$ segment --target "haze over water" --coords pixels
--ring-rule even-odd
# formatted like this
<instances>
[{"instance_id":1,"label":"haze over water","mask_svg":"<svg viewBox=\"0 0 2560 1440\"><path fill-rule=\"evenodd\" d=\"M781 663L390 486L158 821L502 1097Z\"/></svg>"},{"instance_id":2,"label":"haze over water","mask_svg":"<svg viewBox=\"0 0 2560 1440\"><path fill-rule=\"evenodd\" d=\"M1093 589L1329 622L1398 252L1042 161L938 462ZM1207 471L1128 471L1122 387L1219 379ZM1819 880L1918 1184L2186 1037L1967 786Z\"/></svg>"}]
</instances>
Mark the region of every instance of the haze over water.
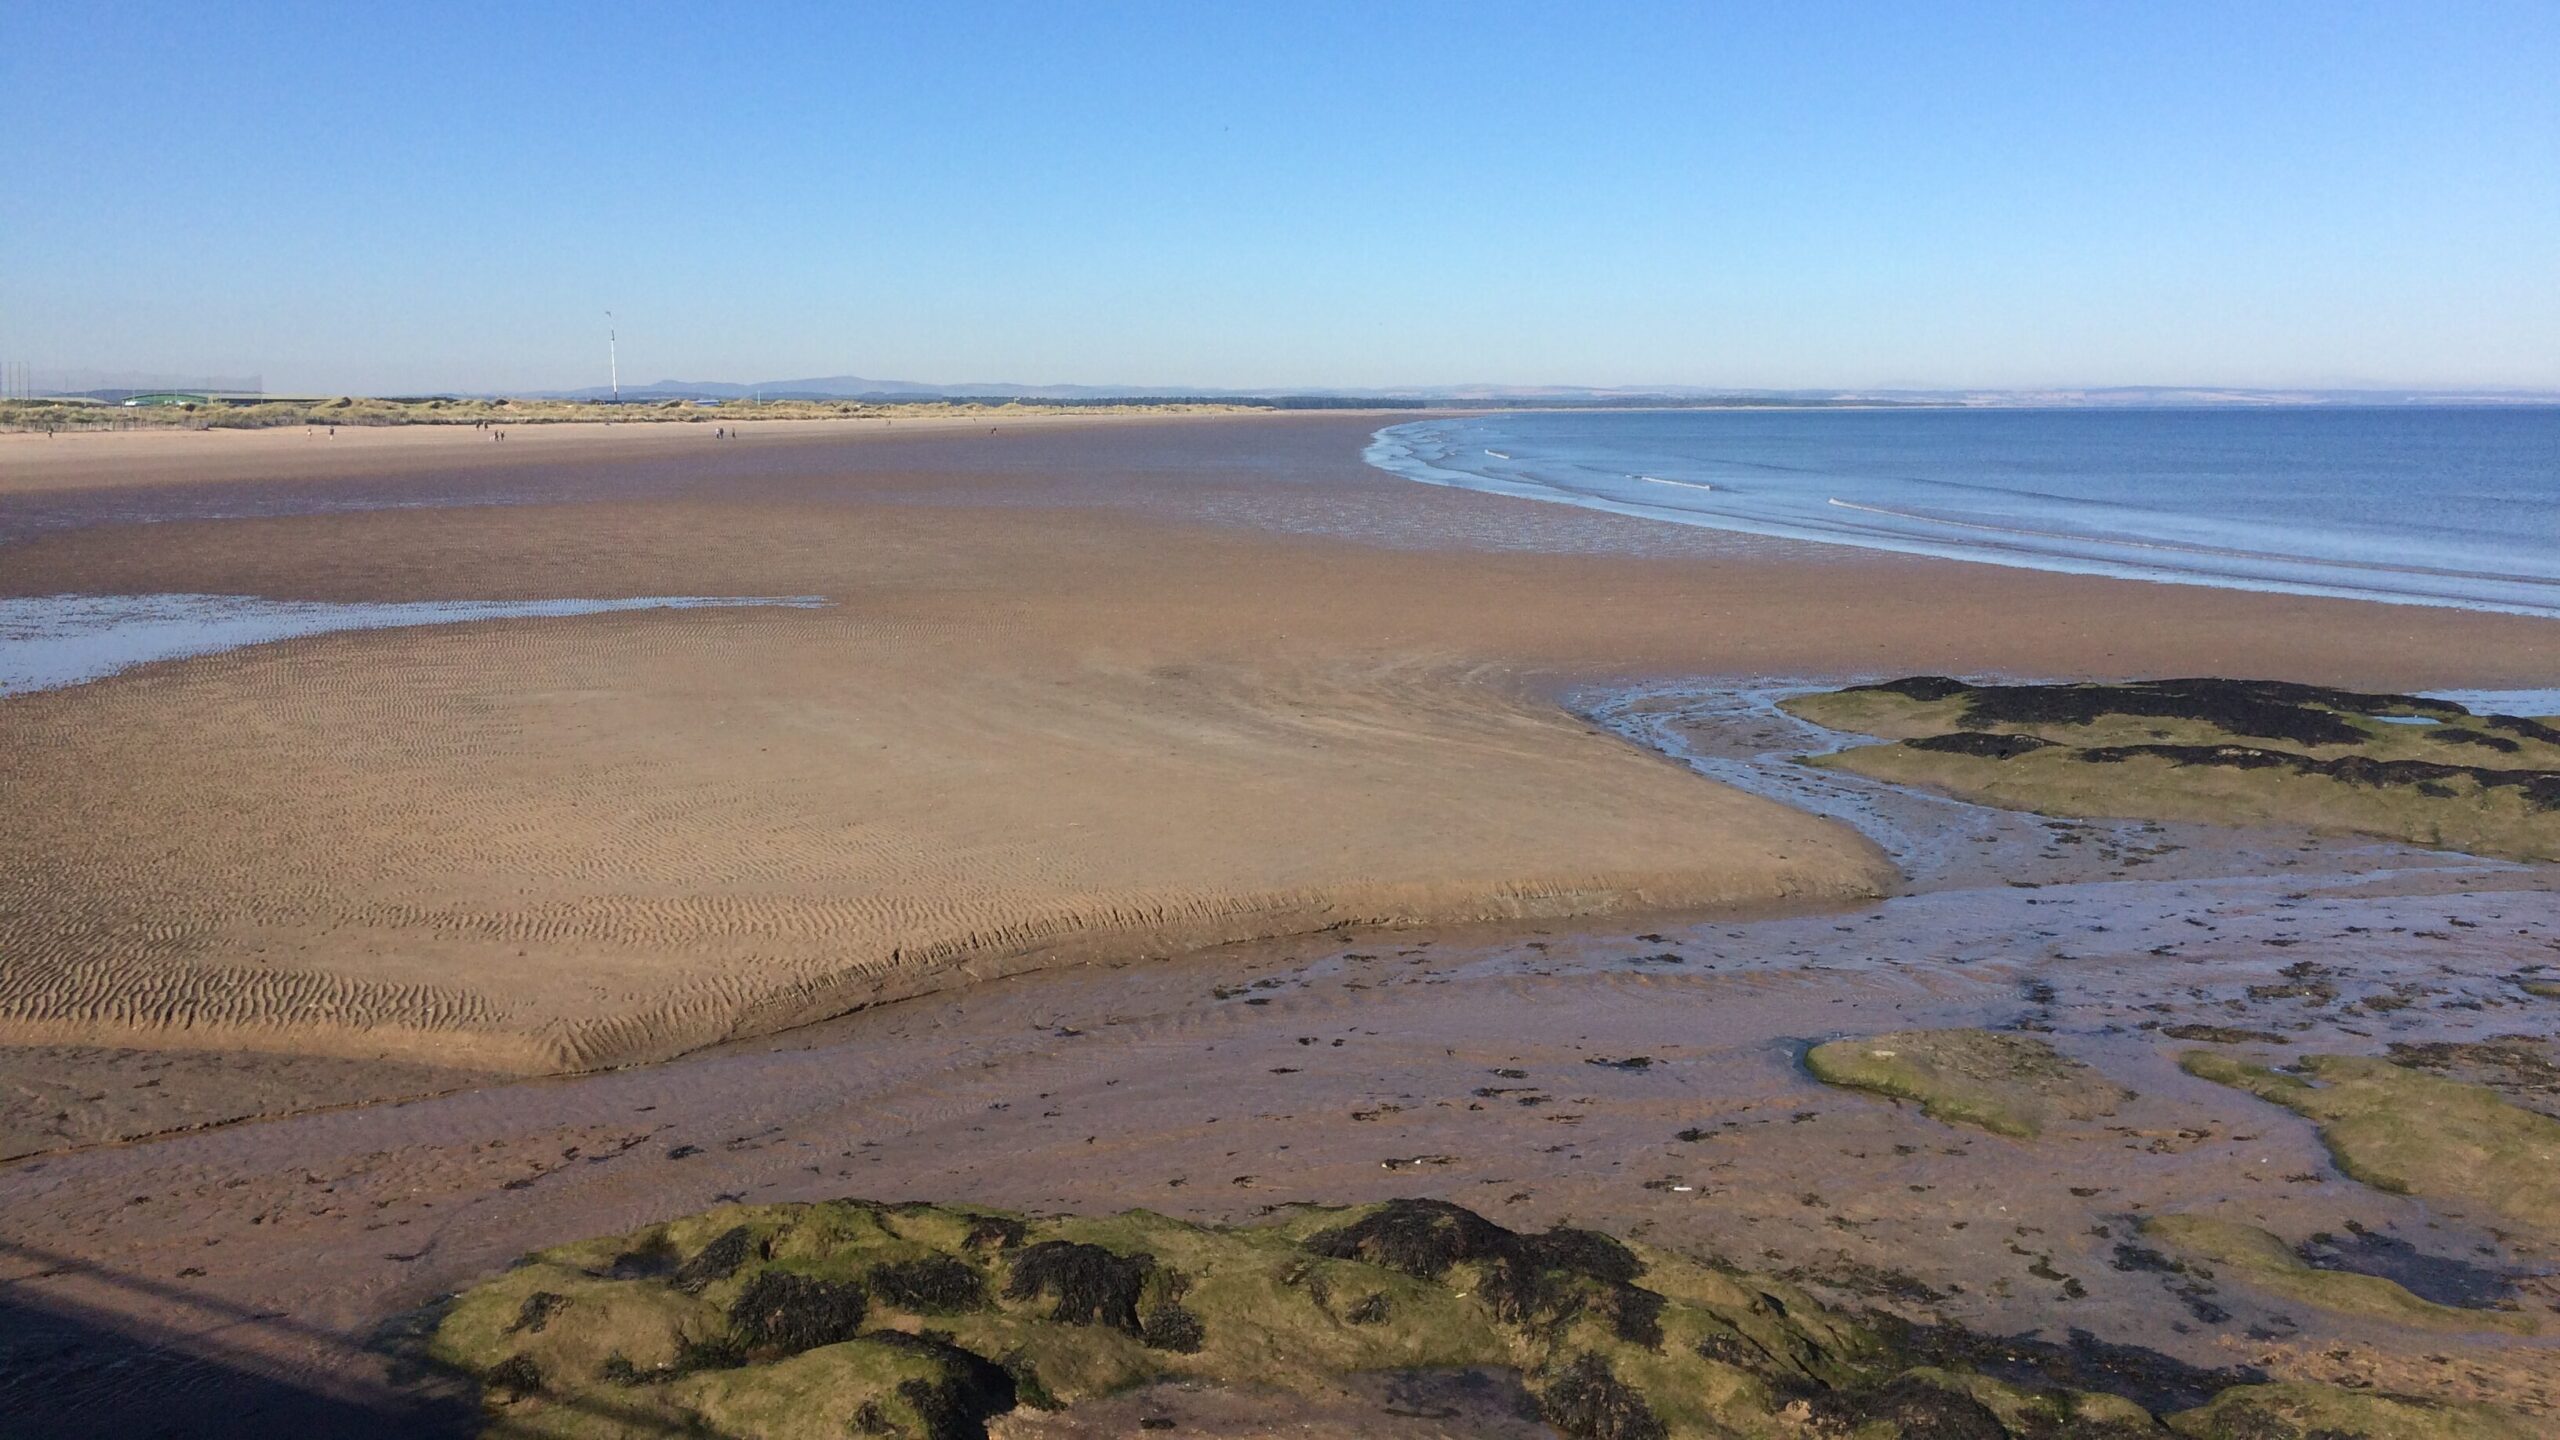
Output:
<instances>
[{"instance_id":1,"label":"haze over water","mask_svg":"<svg viewBox=\"0 0 2560 1440\"><path fill-rule=\"evenodd\" d=\"M1366 455L1375 466L1428 483L1552 501L1698 526L2033 568L2560 617L2560 408L2110 410L1956 409L1759 411L1533 412L1422 421L1381 430Z\"/></svg>"}]
</instances>

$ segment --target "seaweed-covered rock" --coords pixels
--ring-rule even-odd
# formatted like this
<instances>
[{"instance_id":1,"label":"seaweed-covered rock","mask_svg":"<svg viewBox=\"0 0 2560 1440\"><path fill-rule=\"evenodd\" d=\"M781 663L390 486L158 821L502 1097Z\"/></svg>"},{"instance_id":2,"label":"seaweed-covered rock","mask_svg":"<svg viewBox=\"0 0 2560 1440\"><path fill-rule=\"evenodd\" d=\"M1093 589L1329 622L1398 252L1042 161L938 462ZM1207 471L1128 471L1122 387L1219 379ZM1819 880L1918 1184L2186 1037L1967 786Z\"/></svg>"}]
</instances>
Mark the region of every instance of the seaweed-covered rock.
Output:
<instances>
[{"instance_id":1,"label":"seaweed-covered rock","mask_svg":"<svg viewBox=\"0 0 2560 1440\"><path fill-rule=\"evenodd\" d=\"M1805 1057L1808 1071L1826 1083L1915 1101L1933 1118L2021 1138L2033 1137L2061 1119L2090 1120L2111 1113L2130 1093L2035 1037L1978 1030L1903 1031L1815 1046Z\"/></svg>"},{"instance_id":2,"label":"seaweed-covered rock","mask_svg":"<svg viewBox=\"0 0 2560 1440\"><path fill-rule=\"evenodd\" d=\"M699 1293L713 1283L728 1278L759 1253L759 1242L751 1227L740 1225L723 1232L677 1268L672 1281L674 1288L689 1293Z\"/></svg>"},{"instance_id":3,"label":"seaweed-covered rock","mask_svg":"<svg viewBox=\"0 0 2560 1440\"><path fill-rule=\"evenodd\" d=\"M551 1319L574 1302L569 1297L553 1291L536 1291L526 1297L515 1321L509 1328L509 1333L540 1333L547 1327Z\"/></svg>"},{"instance_id":4,"label":"seaweed-covered rock","mask_svg":"<svg viewBox=\"0 0 2560 1440\"><path fill-rule=\"evenodd\" d=\"M940 1368L935 1377L913 1377L899 1381L898 1394L919 1421L926 1440L985 1440L987 1420L1012 1411L1021 1400L1017 1378L1006 1366L954 1344L948 1336L934 1333L909 1334L897 1331L875 1331L870 1342L926 1358Z\"/></svg>"},{"instance_id":5,"label":"seaweed-covered rock","mask_svg":"<svg viewBox=\"0 0 2560 1440\"><path fill-rule=\"evenodd\" d=\"M1122 1256L1100 1246L1053 1240L1033 1244L1016 1255L1005 1296L1018 1300L1054 1297L1055 1304L1049 1318L1065 1324L1109 1326L1135 1336L1142 1330L1138 1304L1155 1261L1147 1255Z\"/></svg>"},{"instance_id":6,"label":"seaweed-covered rock","mask_svg":"<svg viewBox=\"0 0 2560 1440\"><path fill-rule=\"evenodd\" d=\"M2377 1058L2329 1055L2306 1056L2294 1074L2247 1063L2216 1052L2192 1051L2180 1063L2190 1074L2243 1090L2301 1113L2318 1124L2321 1139L2346 1175L2382 1190L2423 1195L2495 1214L2539 1231L2548 1244L2560 1239L2560 1121L2510 1103L2486 1086L2442 1078Z\"/></svg>"},{"instance_id":7,"label":"seaweed-covered rock","mask_svg":"<svg viewBox=\"0 0 2560 1440\"><path fill-rule=\"evenodd\" d=\"M2515 717L2475 717L2451 702L2270 681L2205 678L2098 684L1963 686L1939 676L1790 698L1784 708L1814 722L1891 741L1812 757L1809 762L1894 782L1928 785L1988 803L2060 815L2119 816L2231 823L2293 823L2524 858L2560 858L2560 729Z\"/></svg>"},{"instance_id":8,"label":"seaweed-covered rock","mask_svg":"<svg viewBox=\"0 0 2560 1440\"><path fill-rule=\"evenodd\" d=\"M868 1309L868 1296L861 1285L776 1270L765 1270L748 1283L728 1309L732 1330L741 1343L760 1351L786 1355L854 1338Z\"/></svg>"},{"instance_id":9,"label":"seaweed-covered rock","mask_svg":"<svg viewBox=\"0 0 2560 1440\"><path fill-rule=\"evenodd\" d=\"M1484 1371L1525 1378L1550 1425L1588 1440L1665 1440L1727 1436L2072 1440L2144 1433L2151 1413L2112 1395L2053 1387L2120 1371L2104 1363L2038 1379L1998 1375L1999 1346L1972 1370L1969 1351L1828 1311L1802 1292L1576 1228L1523 1234L1444 1201L1408 1200L1347 1211L1289 1208L1265 1224L1213 1228L1146 1213L1017 1221L1008 1244L985 1246L986 1216L925 1206L745 1205L539 1253L456 1298L430 1338L431 1357L483 1382L493 1434L571 1438L606 1433L757 1435L765 1440L840 1440L848 1434L974 1440L1015 1407L1068 1408L1171 1380L1285 1395L1337 1395L1349 1376ZM714 1263L626 1271L619 1258L658 1248ZM954 1266L1009 1275L1002 1292L957 1306L968 1287Z\"/></svg>"},{"instance_id":10,"label":"seaweed-covered rock","mask_svg":"<svg viewBox=\"0 0 2560 1440\"><path fill-rule=\"evenodd\" d=\"M508 1357L490 1368L485 1377L486 1388L500 1398L517 1399L538 1395L545 1389L544 1377L538 1362L531 1355L517 1354Z\"/></svg>"},{"instance_id":11,"label":"seaweed-covered rock","mask_svg":"<svg viewBox=\"0 0 2560 1440\"><path fill-rule=\"evenodd\" d=\"M1844 693L1878 693L1925 702L1940 701L1971 693L1976 688L1967 682L1950 677L1933 675L1908 677L1896 680L1845 687Z\"/></svg>"},{"instance_id":12,"label":"seaweed-covered rock","mask_svg":"<svg viewBox=\"0 0 2560 1440\"><path fill-rule=\"evenodd\" d=\"M1456 1265L1472 1263L1484 1267L1479 1289L1499 1318L1511 1323L1565 1318L1596 1298L1614 1315L1625 1309L1638 1332L1643 1330L1642 1301L1619 1302L1615 1294L1642 1273L1643 1265L1623 1243L1593 1231L1560 1226L1539 1234L1518 1234L1446 1201L1404 1198L1386 1203L1354 1223L1310 1237L1306 1247L1318 1254L1382 1265L1425 1279L1438 1279Z\"/></svg>"},{"instance_id":13,"label":"seaweed-covered rock","mask_svg":"<svg viewBox=\"0 0 2560 1440\"><path fill-rule=\"evenodd\" d=\"M1669 1432L1639 1391L1617 1379L1606 1359L1595 1353L1585 1352L1570 1360L1538 1394L1541 1413L1558 1431L1577 1440L1664 1440Z\"/></svg>"},{"instance_id":14,"label":"seaweed-covered rock","mask_svg":"<svg viewBox=\"0 0 2560 1440\"><path fill-rule=\"evenodd\" d=\"M1994 760L2007 760L2039 750L2050 748L2056 743L2034 736L1975 731L1959 731L1941 735L1916 738L1905 742L1907 748L1923 752L1961 755Z\"/></svg>"},{"instance_id":15,"label":"seaweed-covered rock","mask_svg":"<svg viewBox=\"0 0 2560 1440\"><path fill-rule=\"evenodd\" d=\"M1315 1254L1379 1265L1424 1279L1436 1279L1458 1263L1508 1258L1518 1253L1520 1236L1473 1212L1449 1202L1427 1199L1393 1199L1349 1224L1310 1236L1304 1247Z\"/></svg>"},{"instance_id":16,"label":"seaweed-covered rock","mask_svg":"<svg viewBox=\"0 0 2560 1440\"><path fill-rule=\"evenodd\" d=\"M976 1266L955 1256L932 1255L875 1265L867 1274L867 1286L885 1302L921 1314L943 1314L980 1309L987 1303L986 1278Z\"/></svg>"},{"instance_id":17,"label":"seaweed-covered rock","mask_svg":"<svg viewBox=\"0 0 2560 1440\"><path fill-rule=\"evenodd\" d=\"M1150 1348L1187 1354L1199 1352L1205 1341L1205 1327L1199 1316L1176 1301L1168 1300L1151 1308L1142 1316L1139 1333L1141 1341Z\"/></svg>"},{"instance_id":18,"label":"seaweed-covered rock","mask_svg":"<svg viewBox=\"0 0 2560 1440\"><path fill-rule=\"evenodd\" d=\"M1856 1431L1882 1423L1897 1440L2010 1440L2010 1433L1993 1410L1963 1391L1935 1384L1921 1375L1903 1374L1871 1390L1829 1393L1810 1405L1816 1415L1843 1430Z\"/></svg>"},{"instance_id":19,"label":"seaweed-covered rock","mask_svg":"<svg viewBox=\"0 0 2560 1440\"><path fill-rule=\"evenodd\" d=\"M2517 1417L2481 1406L2456 1405L2308 1384L2274 1384L2229 1389L2204 1406L2169 1417L2170 1427L2190 1440L2525 1440L2539 1432Z\"/></svg>"}]
</instances>

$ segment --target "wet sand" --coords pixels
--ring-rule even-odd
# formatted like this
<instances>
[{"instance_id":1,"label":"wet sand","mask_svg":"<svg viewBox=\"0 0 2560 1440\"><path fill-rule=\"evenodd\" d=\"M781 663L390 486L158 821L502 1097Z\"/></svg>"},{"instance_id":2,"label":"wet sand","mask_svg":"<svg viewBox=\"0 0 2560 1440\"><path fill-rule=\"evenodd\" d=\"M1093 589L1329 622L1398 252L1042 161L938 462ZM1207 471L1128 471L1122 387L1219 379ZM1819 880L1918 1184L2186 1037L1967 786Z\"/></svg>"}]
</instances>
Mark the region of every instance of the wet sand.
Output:
<instances>
[{"instance_id":1,"label":"wet sand","mask_svg":"<svg viewBox=\"0 0 2560 1440\"><path fill-rule=\"evenodd\" d=\"M204 1045L526 1073L638 1062L1008 970L1106 950L1157 953L1354 922L1416 924L1874 896L1892 880L1850 829L1696 782L1556 710L1555 687L1612 673L1728 671L1777 658L1804 669L2207 670L2395 683L2520 677L2547 659L2553 626L2506 618L2137 586L1748 543L1626 558L1535 547L1660 528L1409 485L1356 463L1372 417L1056 423L1015 434L801 433L677 456L663 439L573 435L518 466L453 470L425 440L385 449L409 467L287 487L189 478L163 444L117 486L47 490L46 451L24 444L47 529L10 546L6 585L19 593L176 591L352 601L695 594L821 596L825 610L618 615L311 637L10 700L0 784L26 822L0 836L0 1038L27 1044ZM1442 510L1500 513L1513 549L1389 548L1311 529L1428 537ZM256 518L126 523L178 490L194 503L288 509Z\"/></svg>"},{"instance_id":2,"label":"wet sand","mask_svg":"<svg viewBox=\"0 0 2560 1440\"><path fill-rule=\"evenodd\" d=\"M499 460L403 440L350 467L288 458L301 436L248 437L209 467L177 447L69 463L0 451L0 592L193 593L357 601L681 594L822 595L827 610L630 613L307 638L0 702L0 936L10 1149L50 1149L316 1104L353 1108L21 1160L0 1170L6 1241L14 1394L95 1423L107 1408L270 1417L393 1404L366 1344L378 1324L539 1246L713 1203L847 1194L1235 1218L1271 1203L1444 1194L1514 1224L1573 1218L1774 1268L1908 1271L1949 1315L1997 1330L2077 1325L2214 1364L2401 1367L2435 1390L2548 1402L2545 1349L2485 1340L2439 1374L2396 1336L2216 1300L2241 1320L2212 1327L2093 1235L2138 1208L2244 1198L2286 1233L2355 1219L2524 1272L2548 1259L2339 1180L2299 1121L2177 1074L2143 1024L2212 1017L2301 952L2439 997L2318 1042L2540 1028L2550 1019L2500 977L2551 957L2544 872L2304 835L2066 826L1887 796L1826 819L1707 781L1621 734L1750 756L1763 716L1578 714L1563 701L1643 676L2244 674L2381 688L2548 684L2560 628L2534 620L2033 574L1706 534L1397 482L1356 462L1375 418L1314 415L706 441L565 436ZM1813 1085L1793 1057L1826 1035L2029 1019L2145 1096L2124 1127L2021 1147ZM510 1073L659 1059L726 1041L690 1059L579 1079L493 1083ZM810 1029L788 1028L861 1003L932 992ZM138 1337L170 1349L102 1373Z\"/></svg>"},{"instance_id":3,"label":"wet sand","mask_svg":"<svg viewBox=\"0 0 2560 1440\"><path fill-rule=\"evenodd\" d=\"M1806 1280L1840 1302L2060 1340L2074 1328L2200 1366L2341 1379L2548 1409L2560 1364L2547 1342L2406 1331L2307 1312L2227 1283L2198 1294L2119 1253L2143 1213L2207 1208L2296 1237L2355 1226L2498 1277L2528 1309L2560 1307L2554 1252L2480 1222L2344 1180L2295 1118L2175 1070L2176 1043L2145 1027L2200 1023L2270 1029L2299 1049L2377 1050L2391 1041L2548 1032L2560 1002L2532 1000L2508 981L2519 965L2555 963L2548 873L2274 833L2225 837L2209 859L2280 878L2206 879L2207 856L2180 849L2191 879L2113 880L2127 852L2112 845L2047 846L2025 821L1995 842L2029 883L1932 891L1857 912L1664 926L1362 932L1225 949L1172 964L1124 960L1013 978L644 1069L515 1084L18 1162L6 1170L11 1302L168 1348L110 1372L97 1343L15 1381L69 1419L187 1413L242 1392L239 1375L295 1378L268 1417L328 1398L373 1408L404 1406L367 1347L381 1325L538 1247L735 1199L931 1198L1042 1211L1100 1212L1136 1205L1209 1221L1248 1218L1273 1205L1438 1194L1517 1226L1571 1221ZM1797 1057L1837 1033L2024 1023L2139 1094L2110 1118L2022 1143L1940 1124L1912 1109L1814 1084ZM2330 1004L2250 996L2306 954L2336 973ZM2405 1009L2353 1008L2405 986L2421 997Z\"/></svg>"}]
</instances>

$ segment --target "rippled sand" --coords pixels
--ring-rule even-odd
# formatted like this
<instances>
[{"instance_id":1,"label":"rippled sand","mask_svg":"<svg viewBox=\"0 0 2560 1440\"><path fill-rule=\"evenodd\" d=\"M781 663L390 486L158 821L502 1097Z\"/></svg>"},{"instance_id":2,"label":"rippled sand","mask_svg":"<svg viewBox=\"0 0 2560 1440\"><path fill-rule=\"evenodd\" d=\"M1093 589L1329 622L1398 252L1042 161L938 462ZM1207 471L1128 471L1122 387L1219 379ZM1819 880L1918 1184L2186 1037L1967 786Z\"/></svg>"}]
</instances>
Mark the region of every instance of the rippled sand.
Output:
<instances>
[{"instance_id":1,"label":"rippled sand","mask_svg":"<svg viewBox=\"0 0 2560 1440\"><path fill-rule=\"evenodd\" d=\"M1561 700L1643 676L2239 673L2388 688L2548 683L2555 626L2513 618L2186 590L1704 538L1374 477L1354 458L1375 420L1326 416L907 433L793 432L687 451L666 437L559 434L499 462L464 436L405 436L332 463L265 436L216 453L170 449L0 469L1 593L238 594L344 602L679 594L823 596L827 609L632 613L308 637L1 701L0 1052L11 1151L48 1150L292 1109L354 1108L14 1163L0 1172L12 1294L53 1324L173 1339L186 1365L143 1386L180 1414L281 1376L371 1406L370 1328L533 1247L713 1202L849 1193L1232 1216L1278 1201L1441 1193L1517 1219L1649 1224L1771 1267L1902 1257L1940 1277L2004 1265L1960 1310L1998 1326L2061 1315L2025 1270L2041 1256L2094 1291L2089 1321L2157 1339L2183 1310L2078 1235L2128 1204L2209 1193L2336 1197L2332 1211L2406 1223L2401 1209L2338 1189L2239 1190L2252 1166L2318 1173L2312 1142L2167 1069L2131 1030L2301 957L2255 947L2315 934L2294 894L2359 889L2363 870L2417 869L2350 946L2382 975L2449 986L2429 1022L2535 1022L2493 980L2534 952L2548 895L2420 858L2267 833L2226 848L2179 832L2079 840L1933 801L1865 798L1819 817L1712 782L1618 734L1681 738L1701 758L1773 748L1663 697L1584 720ZM2141 1135L1972 1171L1900 1111L1810 1087L1792 1047L1829 1031L2013 1021L2036 1009L2147 1095ZM745 1039L672 1064L563 1082L500 1077L652 1059ZM2227 948L2179 953L2232 876ZM1950 1224L2023 1203L2046 1238ZM2407 941L2451 913L2495 945ZM2071 1193L2097 1164L2135 1167L2103 1199ZM1165 965L1175 953L1258 936L1271 948ZM1522 1068L1548 1100L1476 1095ZM939 995L756 1041L869 1001ZM35 1382L77 1400L77 1360Z\"/></svg>"}]
</instances>

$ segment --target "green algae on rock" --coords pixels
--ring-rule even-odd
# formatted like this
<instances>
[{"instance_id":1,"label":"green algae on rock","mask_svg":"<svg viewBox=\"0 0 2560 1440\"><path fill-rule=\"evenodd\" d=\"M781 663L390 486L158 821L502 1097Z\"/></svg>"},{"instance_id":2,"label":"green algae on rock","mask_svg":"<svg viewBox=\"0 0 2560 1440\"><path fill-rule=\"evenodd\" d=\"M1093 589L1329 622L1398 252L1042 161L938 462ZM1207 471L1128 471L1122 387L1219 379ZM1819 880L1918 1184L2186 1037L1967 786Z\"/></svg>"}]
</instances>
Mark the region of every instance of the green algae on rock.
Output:
<instances>
[{"instance_id":1,"label":"green algae on rock","mask_svg":"<svg viewBox=\"0 0 2560 1440\"><path fill-rule=\"evenodd\" d=\"M2011 1137L2032 1138L2060 1120L2092 1120L2108 1114L2131 1094L2038 1038L1972 1029L1900 1032L1834 1041L1814 1047L1805 1057L1808 1070L1825 1083L1916 1101L1929 1116L1948 1123L1967 1124Z\"/></svg>"},{"instance_id":2,"label":"green algae on rock","mask_svg":"<svg viewBox=\"0 0 2560 1440\"><path fill-rule=\"evenodd\" d=\"M1576 1440L1657 1440L1693 1436L1978 1436L1991 1440L2154 1434L2152 1416L2127 1399L2066 1389L2034 1389L1926 1364L1784 1283L1725 1272L1582 1229L1517 1233L1446 1201L1406 1200L1349 1210L1291 1208L1269 1223L1218 1229L1142 1212L1040 1221L944 1207L856 1202L729 1207L630 1234L549 1249L457 1298L437 1324L429 1353L483 1382L490 1434L571 1437L672 1433L803 1437L861 1435L984 1436L989 1420L1019 1408L1058 1408L1173 1379L1313 1395L1354 1374L1492 1368L1522 1375L1548 1424Z\"/></svg>"},{"instance_id":3,"label":"green algae on rock","mask_svg":"<svg viewBox=\"0 0 2560 1440\"><path fill-rule=\"evenodd\" d=\"M2276 1234L2245 1223L2200 1215L2162 1215L2143 1220L2140 1231L2192 1262L2213 1267L2215 1278L2239 1280L2271 1295L2332 1312L2439 1330L2496 1330L2529 1335L2540 1329L2533 1317L2520 1311L2469 1309L2430 1302L2388 1278L2312 1266Z\"/></svg>"},{"instance_id":4,"label":"green algae on rock","mask_svg":"<svg viewBox=\"0 0 2560 1440\"><path fill-rule=\"evenodd\" d=\"M2447 1404L2311 1384L2276 1384L2238 1387L2222 1392L2206 1405L2169 1417L2169 1427L2189 1440L2529 1440L2539 1432L2514 1415L2480 1406Z\"/></svg>"},{"instance_id":5,"label":"green algae on rock","mask_svg":"<svg viewBox=\"0 0 2560 1440\"><path fill-rule=\"evenodd\" d=\"M2486 1086L2434 1076L2381 1058L2328 1055L2305 1057L2291 1074L2211 1051L2189 1051L2179 1061L2187 1072L2285 1106L2311 1119L2342 1172L2378 1189L2456 1202L2534 1229L2549 1243L2560 1242L2560 1121L2510 1103Z\"/></svg>"},{"instance_id":6,"label":"green algae on rock","mask_svg":"<svg viewBox=\"0 0 2560 1440\"><path fill-rule=\"evenodd\" d=\"M2560 859L2560 729L2518 716L2476 716L2449 702L2265 681L2196 679L2107 684L1985 686L1926 676L1788 699L1782 707L1817 724L1892 741L1811 757L1810 762L1892 782L1929 786L1981 802L2051 814L2303 825L2521 858Z\"/></svg>"}]
</instances>

